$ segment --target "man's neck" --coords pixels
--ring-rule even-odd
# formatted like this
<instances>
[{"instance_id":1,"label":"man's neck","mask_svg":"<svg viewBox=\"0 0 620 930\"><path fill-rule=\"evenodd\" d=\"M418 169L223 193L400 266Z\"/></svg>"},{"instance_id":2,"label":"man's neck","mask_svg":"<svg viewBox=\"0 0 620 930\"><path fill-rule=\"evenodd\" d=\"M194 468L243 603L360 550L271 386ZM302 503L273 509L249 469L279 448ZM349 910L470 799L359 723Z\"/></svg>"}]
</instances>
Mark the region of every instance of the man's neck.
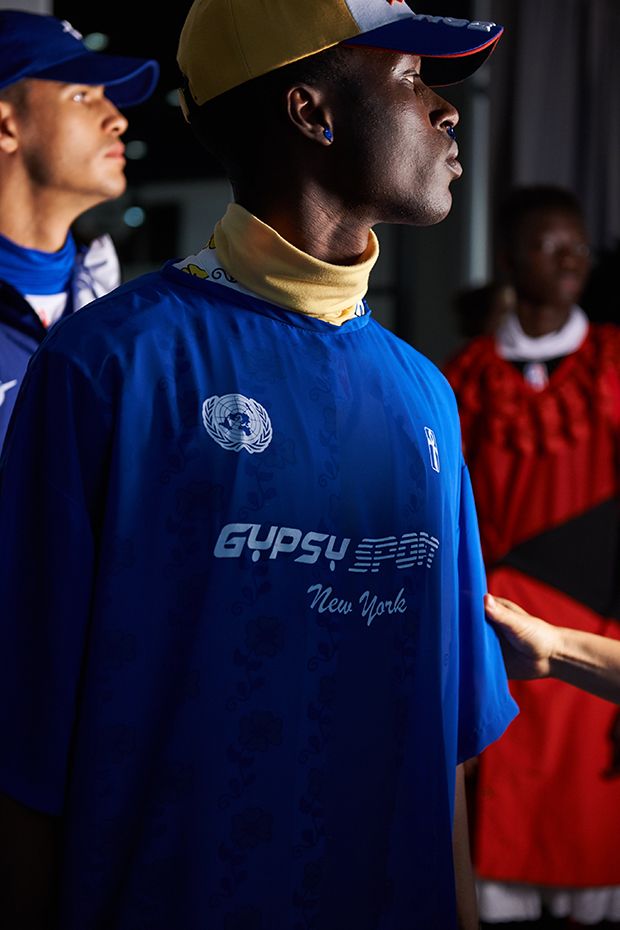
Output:
<instances>
[{"instance_id":1,"label":"man's neck","mask_svg":"<svg viewBox=\"0 0 620 930\"><path fill-rule=\"evenodd\" d=\"M518 297L517 314L523 333L532 338L537 338L559 330L565 325L570 313L570 306L566 305L557 306L557 305L534 304L520 297Z\"/></svg>"},{"instance_id":2,"label":"man's neck","mask_svg":"<svg viewBox=\"0 0 620 930\"><path fill-rule=\"evenodd\" d=\"M269 195L263 198L259 192L235 191L236 202L273 229L288 242L298 249L315 258L334 265L354 265L367 248L371 224L366 218L362 219L348 215L342 204L334 203L327 204L325 198L321 197L318 190L307 189L298 192L296 196L276 199Z\"/></svg>"},{"instance_id":3,"label":"man's neck","mask_svg":"<svg viewBox=\"0 0 620 930\"><path fill-rule=\"evenodd\" d=\"M49 252L56 252L63 248L72 222L88 207L78 204L67 198L66 194L47 189L40 189L0 182L0 233L21 247Z\"/></svg>"}]
</instances>

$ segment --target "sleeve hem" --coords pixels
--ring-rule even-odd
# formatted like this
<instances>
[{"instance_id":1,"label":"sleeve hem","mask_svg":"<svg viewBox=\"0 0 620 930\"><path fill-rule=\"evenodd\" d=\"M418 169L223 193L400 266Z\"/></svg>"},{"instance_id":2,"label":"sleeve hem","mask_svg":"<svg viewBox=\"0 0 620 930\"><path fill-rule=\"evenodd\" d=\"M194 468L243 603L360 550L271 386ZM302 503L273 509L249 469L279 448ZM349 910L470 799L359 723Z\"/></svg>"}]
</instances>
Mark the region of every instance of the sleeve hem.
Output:
<instances>
[{"instance_id":1,"label":"sleeve hem","mask_svg":"<svg viewBox=\"0 0 620 930\"><path fill-rule=\"evenodd\" d=\"M507 700L501 705L499 713L490 721L479 728L459 738L457 749L457 765L462 763L482 752L487 746L498 739L504 732L513 719L518 715L519 709L512 697L508 696Z\"/></svg>"},{"instance_id":2,"label":"sleeve hem","mask_svg":"<svg viewBox=\"0 0 620 930\"><path fill-rule=\"evenodd\" d=\"M64 804L64 797L59 797L57 792L44 786L30 784L24 779L0 768L0 791L29 808L54 816L61 816Z\"/></svg>"}]
</instances>

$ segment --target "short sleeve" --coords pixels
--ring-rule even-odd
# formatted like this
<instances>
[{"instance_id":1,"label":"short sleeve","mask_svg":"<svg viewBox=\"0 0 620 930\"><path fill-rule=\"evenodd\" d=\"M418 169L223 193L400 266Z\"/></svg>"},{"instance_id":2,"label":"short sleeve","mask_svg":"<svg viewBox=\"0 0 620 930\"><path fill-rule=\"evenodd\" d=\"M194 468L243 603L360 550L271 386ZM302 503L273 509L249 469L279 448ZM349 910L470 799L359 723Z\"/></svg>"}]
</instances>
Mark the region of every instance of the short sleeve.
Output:
<instances>
[{"instance_id":1,"label":"short sleeve","mask_svg":"<svg viewBox=\"0 0 620 930\"><path fill-rule=\"evenodd\" d=\"M42 349L35 355L20 391L0 467L0 790L30 807L57 815L62 811L68 758L76 717L76 703L92 593L94 556L93 525L97 513L96 488L101 479L101 462L105 459L106 431L89 380L60 354Z\"/></svg>"},{"instance_id":2,"label":"short sleeve","mask_svg":"<svg viewBox=\"0 0 620 930\"><path fill-rule=\"evenodd\" d=\"M499 738L519 710L510 694L499 643L495 632L485 618L483 599L486 592L486 579L482 560L476 514L468 470L463 462L461 477L461 495L459 525L460 533L458 562L459 580L459 709L457 763L461 763L478 754L489 744Z\"/></svg>"}]
</instances>

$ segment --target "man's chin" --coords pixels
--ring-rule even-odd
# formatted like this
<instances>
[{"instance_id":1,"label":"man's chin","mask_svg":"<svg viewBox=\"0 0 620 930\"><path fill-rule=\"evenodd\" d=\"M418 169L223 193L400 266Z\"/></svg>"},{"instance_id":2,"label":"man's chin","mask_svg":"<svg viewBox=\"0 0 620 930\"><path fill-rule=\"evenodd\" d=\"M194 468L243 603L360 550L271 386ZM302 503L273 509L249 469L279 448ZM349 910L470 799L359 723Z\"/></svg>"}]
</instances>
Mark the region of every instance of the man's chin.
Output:
<instances>
[{"instance_id":1,"label":"man's chin","mask_svg":"<svg viewBox=\"0 0 620 930\"><path fill-rule=\"evenodd\" d=\"M438 224L448 216L452 206L452 196L449 189L442 198L421 204L419 203L411 204L407 210L403 212L403 218L391 221L407 225L424 227Z\"/></svg>"},{"instance_id":2,"label":"man's chin","mask_svg":"<svg viewBox=\"0 0 620 930\"><path fill-rule=\"evenodd\" d=\"M101 202L118 199L126 191L127 185L127 181L124 174L121 174L117 179L102 186L100 190Z\"/></svg>"}]
</instances>

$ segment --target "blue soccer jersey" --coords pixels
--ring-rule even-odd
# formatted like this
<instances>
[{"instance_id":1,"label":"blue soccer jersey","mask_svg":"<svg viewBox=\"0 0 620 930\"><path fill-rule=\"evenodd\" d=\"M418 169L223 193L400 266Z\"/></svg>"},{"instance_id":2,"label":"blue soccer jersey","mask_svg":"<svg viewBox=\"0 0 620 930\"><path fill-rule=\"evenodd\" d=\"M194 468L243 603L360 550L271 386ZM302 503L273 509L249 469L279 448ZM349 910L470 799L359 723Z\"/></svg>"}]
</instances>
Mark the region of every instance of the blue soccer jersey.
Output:
<instances>
[{"instance_id":1,"label":"blue soccer jersey","mask_svg":"<svg viewBox=\"0 0 620 930\"><path fill-rule=\"evenodd\" d=\"M3 461L1 506L0 791L64 819L63 930L307 930L426 930L456 927L451 841L455 767L498 737L517 711L509 695L499 645L483 614L484 577L469 479L462 460L456 404L445 379L429 361L364 315L336 327L169 267L125 286L54 329L29 368Z\"/></svg>"}]
</instances>

